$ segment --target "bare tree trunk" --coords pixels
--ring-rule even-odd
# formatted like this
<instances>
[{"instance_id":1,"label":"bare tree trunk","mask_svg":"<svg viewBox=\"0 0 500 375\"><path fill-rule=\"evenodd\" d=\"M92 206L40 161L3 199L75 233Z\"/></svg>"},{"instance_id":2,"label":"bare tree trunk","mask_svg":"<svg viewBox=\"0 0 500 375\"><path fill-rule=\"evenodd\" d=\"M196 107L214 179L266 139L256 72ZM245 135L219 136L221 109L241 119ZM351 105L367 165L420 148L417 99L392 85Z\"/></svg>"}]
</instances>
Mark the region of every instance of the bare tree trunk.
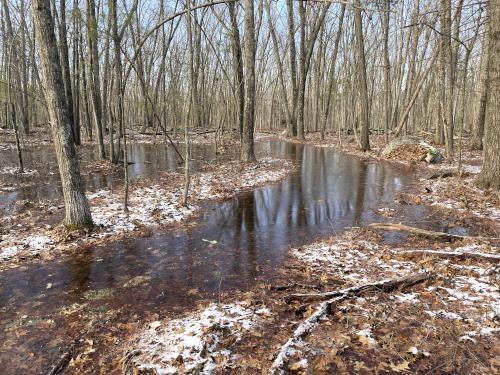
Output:
<instances>
[{"instance_id":1,"label":"bare tree trunk","mask_svg":"<svg viewBox=\"0 0 500 375\"><path fill-rule=\"evenodd\" d=\"M477 112L473 122L472 137L470 147L473 150L483 150L483 142L487 104L490 91L490 87L489 70L490 60L488 56L490 34L486 31L483 41L483 45L480 66L480 71L479 94L477 104Z\"/></svg>"},{"instance_id":2,"label":"bare tree trunk","mask_svg":"<svg viewBox=\"0 0 500 375\"><path fill-rule=\"evenodd\" d=\"M253 0L244 0L244 4L245 14L244 19L245 41L244 59L245 77L245 102L243 128L243 138L241 144L241 161L247 163L256 161L254 150L254 133L255 111L255 59L256 49L254 15L254 4Z\"/></svg>"},{"instance_id":3,"label":"bare tree trunk","mask_svg":"<svg viewBox=\"0 0 500 375\"><path fill-rule=\"evenodd\" d=\"M243 67L241 44L236 11L236 3L230 2L228 4L231 23L231 43L233 55L233 68L235 76L235 83L236 87L234 92L236 97L238 110L238 126L240 137L240 143L243 138L243 129L244 107L245 103L244 98L245 90L244 86Z\"/></svg>"},{"instance_id":4,"label":"bare tree trunk","mask_svg":"<svg viewBox=\"0 0 500 375\"><path fill-rule=\"evenodd\" d=\"M384 133L385 141L388 142L389 138L389 133L391 120L392 106L391 78L391 69L389 55L389 41L390 19L390 7L391 3L390 0L385 0L384 4L386 9L384 10L383 21L384 66Z\"/></svg>"},{"instance_id":5,"label":"bare tree trunk","mask_svg":"<svg viewBox=\"0 0 500 375\"><path fill-rule=\"evenodd\" d=\"M64 94L64 87L58 50L54 30L54 23L51 13L49 0L33 0L32 6L39 47L45 92L45 98L47 102L53 137L61 180L65 207L65 225L70 228L88 227L93 225L89 206L83 188L73 139Z\"/></svg>"},{"instance_id":6,"label":"bare tree trunk","mask_svg":"<svg viewBox=\"0 0 500 375\"><path fill-rule=\"evenodd\" d=\"M123 99L122 76L121 47L121 38L118 31L117 8L117 4L116 0L110 0L109 3L112 37L114 44L114 55L115 77L115 83L114 83L116 99L116 113L115 117L117 120L119 130L123 137L124 144L123 155L124 179L124 191L123 210L126 214L128 211L128 190L129 186L128 171L128 155L126 143L126 136L123 121Z\"/></svg>"},{"instance_id":7,"label":"bare tree trunk","mask_svg":"<svg viewBox=\"0 0 500 375\"><path fill-rule=\"evenodd\" d=\"M342 3L341 7L341 11L338 22L338 29L336 35L334 44L334 48L332 56L332 60L329 77L329 81L324 106L322 113L321 128L321 139L324 139L326 125L330 111L330 106L332 93L336 80L335 75L337 59L338 52L340 40L342 34L343 26L343 20L345 15L345 11L346 5Z\"/></svg>"},{"instance_id":8,"label":"bare tree trunk","mask_svg":"<svg viewBox=\"0 0 500 375\"><path fill-rule=\"evenodd\" d=\"M288 134L290 136L297 136L297 122L296 118L297 114L297 72L296 49L295 32L294 15L294 11L293 0L286 0L287 8L288 34L288 42L290 50L290 70L291 74L292 94L292 109L291 113L292 117L289 125Z\"/></svg>"},{"instance_id":9,"label":"bare tree trunk","mask_svg":"<svg viewBox=\"0 0 500 375\"><path fill-rule=\"evenodd\" d=\"M92 102L92 108L94 120L96 128L96 134L98 145L100 159L106 159L104 144L104 134L102 122L102 105L100 89L100 76L98 48L98 37L97 20L95 12L95 0L87 0L87 28L89 51L89 68L91 72L90 81L89 79Z\"/></svg>"},{"instance_id":10,"label":"bare tree trunk","mask_svg":"<svg viewBox=\"0 0 500 375\"><path fill-rule=\"evenodd\" d=\"M355 27L357 64L360 93L360 110L361 132L361 148L364 152L370 149L369 138L369 111L368 94L366 70L366 65L364 45L363 27L362 22L361 5L359 0L354 0L354 17Z\"/></svg>"},{"instance_id":11,"label":"bare tree trunk","mask_svg":"<svg viewBox=\"0 0 500 375\"><path fill-rule=\"evenodd\" d=\"M266 12L268 17L268 22L271 36L273 44L273 53L275 60L275 62L278 67L278 75L280 88L280 92L282 97L283 106L285 107L285 111L287 128L290 136L292 133L292 116L289 105L287 93L284 76L284 69L282 60L279 53L279 48L278 41L273 23L272 21L270 7L270 0L266 0L265 5Z\"/></svg>"},{"instance_id":12,"label":"bare tree trunk","mask_svg":"<svg viewBox=\"0 0 500 375\"><path fill-rule=\"evenodd\" d=\"M75 133L73 106L73 102L70 71L68 51L67 33L66 26L66 0L60 0L59 19L59 25L58 29L59 33L59 50L62 73L66 103L68 110L68 119L70 122L75 144L80 145L80 135Z\"/></svg>"},{"instance_id":13,"label":"bare tree trunk","mask_svg":"<svg viewBox=\"0 0 500 375\"><path fill-rule=\"evenodd\" d=\"M500 189L500 21L500 0L491 0L488 4L488 33L489 37L488 50L490 92L487 104L486 127L484 159L483 169L478 177L477 184L484 188Z\"/></svg>"},{"instance_id":14,"label":"bare tree trunk","mask_svg":"<svg viewBox=\"0 0 500 375\"><path fill-rule=\"evenodd\" d=\"M24 173L24 168L22 154L20 145L19 136L18 126L16 116L16 110L15 105L12 99L12 92L11 72L12 68L11 64L12 48L7 55L7 105L6 122L10 122L8 120L9 117L14 132L17 155L19 168L19 173Z\"/></svg>"}]
</instances>

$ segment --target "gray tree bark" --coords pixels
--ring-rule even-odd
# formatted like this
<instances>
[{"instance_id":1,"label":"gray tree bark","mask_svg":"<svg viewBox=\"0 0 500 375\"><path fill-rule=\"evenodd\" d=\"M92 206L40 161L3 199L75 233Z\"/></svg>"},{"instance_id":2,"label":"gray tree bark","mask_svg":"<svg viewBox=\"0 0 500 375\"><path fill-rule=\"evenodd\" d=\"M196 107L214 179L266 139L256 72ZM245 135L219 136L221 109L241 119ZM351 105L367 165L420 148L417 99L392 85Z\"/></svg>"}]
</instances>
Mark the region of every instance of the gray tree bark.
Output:
<instances>
[{"instance_id":1,"label":"gray tree bark","mask_svg":"<svg viewBox=\"0 0 500 375\"><path fill-rule=\"evenodd\" d=\"M356 52L357 60L356 65L358 70L358 74L360 94L360 107L361 111L360 115L361 137L361 148L364 152L370 149L369 138L369 110L368 93L367 80L366 65L364 45L363 27L362 22L361 5L359 0L354 0L354 18L356 42Z\"/></svg>"},{"instance_id":2,"label":"gray tree bark","mask_svg":"<svg viewBox=\"0 0 500 375\"><path fill-rule=\"evenodd\" d=\"M478 177L477 184L484 188L500 189L500 21L500 0L491 0L488 4L488 30L489 40L488 51L489 71L490 91L487 106L485 144L483 169Z\"/></svg>"},{"instance_id":3,"label":"gray tree bark","mask_svg":"<svg viewBox=\"0 0 500 375\"><path fill-rule=\"evenodd\" d=\"M243 127L243 136L241 144L241 161L247 163L256 161L254 150L254 134L255 112L255 59L256 49L255 32L254 9L254 0L244 0L244 10L245 8L244 25L245 38L244 49L245 89L245 101Z\"/></svg>"},{"instance_id":4,"label":"gray tree bark","mask_svg":"<svg viewBox=\"0 0 500 375\"><path fill-rule=\"evenodd\" d=\"M72 229L83 227L89 227L93 225L90 210L81 179L68 113L64 95L64 87L57 44L54 31L54 23L51 13L50 0L33 0L32 8L41 61L45 99L47 103L52 133L61 180L65 207L65 217L64 222L66 226Z\"/></svg>"}]
</instances>

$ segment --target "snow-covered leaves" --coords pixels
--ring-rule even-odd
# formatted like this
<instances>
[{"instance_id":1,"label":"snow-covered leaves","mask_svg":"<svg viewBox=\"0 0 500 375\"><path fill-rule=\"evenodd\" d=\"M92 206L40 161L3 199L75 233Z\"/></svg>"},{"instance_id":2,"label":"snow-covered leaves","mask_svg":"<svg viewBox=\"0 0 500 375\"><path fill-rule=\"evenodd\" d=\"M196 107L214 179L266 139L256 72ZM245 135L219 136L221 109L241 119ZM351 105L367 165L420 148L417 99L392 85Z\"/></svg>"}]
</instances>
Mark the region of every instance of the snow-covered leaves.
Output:
<instances>
[{"instance_id":1,"label":"snow-covered leaves","mask_svg":"<svg viewBox=\"0 0 500 375\"><path fill-rule=\"evenodd\" d=\"M132 359L134 366L142 370L153 369L159 374L168 374L189 373L210 374L217 368L222 368L236 360L231 351L231 347L241 339L242 335L253 329L257 329L264 316L270 314L267 309L255 309L244 303L236 303L232 304L211 304L203 309L176 319L150 322L139 336L131 351L137 353Z\"/></svg>"}]
</instances>

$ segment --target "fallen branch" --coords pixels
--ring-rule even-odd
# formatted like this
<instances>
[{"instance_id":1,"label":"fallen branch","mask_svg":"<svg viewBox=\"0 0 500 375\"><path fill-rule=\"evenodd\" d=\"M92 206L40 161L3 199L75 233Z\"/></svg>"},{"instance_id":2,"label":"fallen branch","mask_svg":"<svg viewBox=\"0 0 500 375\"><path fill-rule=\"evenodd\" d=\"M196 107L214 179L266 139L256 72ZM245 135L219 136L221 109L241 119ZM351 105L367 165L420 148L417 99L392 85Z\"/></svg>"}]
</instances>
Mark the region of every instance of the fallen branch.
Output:
<instances>
[{"instance_id":1,"label":"fallen branch","mask_svg":"<svg viewBox=\"0 0 500 375\"><path fill-rule=\"evenodd\" d=\"M271 374L283 374L287 373L284 367L285 362L291 352L292 347L306 336L314 328L316 324L323 316L328 314L331 309L332 305L345 299L349 298L367 290L379 289L385 291L394 290L396 287L413 285L431 278L431 275L426 273L419 274L406 277L372 283L327 293L303 295L297 294L291 296L301 299L305 297L308 299L312 297L316 300L321 299L329 299L321 304L311 316L301 323L293 333L292 337L283 345L270 370Z\"/></svg>"},{"instance_id":2,"label":"fallen branch","mask_svg":"<svg viewBox=\"0 0 500 375\"><path fill-rule=\"evenodd\" d=\"M297 283L292 283L288 284L271 286L269 290L276 291L281 291L294 288L313 289L320 290L322 286L318 285L309 285Z\"/></svg>"},{"instance_id":3,"label":"fallen branch","mask_svg":"<svg viewBox=\"0 0 500 375\"><path fill-rule=\"evenodd\" d=\"M311 331L322 316L327 314L331 307L331 305L344 299L349 298L347 294L329 300L322 303L312 315L300 324L293 334L291 338L283 345L270 370L271 374L285 374L284 363L290 353L290 349L299 341Z\"/></svg>"},{"instance_id":4,"label":"fallen branch","mask_svg":"<svg viewBox=\"0 0 500 375\"><path fill-rule=\"evenodd\" d=\"M450 251L428 250L406 250L404 251L399 251L398 254L406 255L410 256L415 255L429 255L436 256L442 258L449 258L470 259L474 259L483 260L495 263L500 261L500 255L484 253L477 252L459 251Z\"/></svg>"},{"instance_id":5,"label":"fallen branch","mask_svg":"<svg viewBox=\"0 0 500 375\"><path fill-rule=\"evenodd\" d=\"M448 240L461 239L486 240L498 240L498 238L478 237L467 236L427 230L395 223L373 223L368 225L369 228L390 231L400 231L435 239L444 239Z\"/></svg>"},{"instance_id":6,"label":"fallen branch","mask_svg":"<svg viewBox=\"0 0 500 375\"><path fill-rule=\"evenodd\" d=\"M297 301L308 302L325 300L344 295L355 295L368 290L381 290L385 292L391 291L398 287L408 287L424 281L432 277L426 272L400 278L383 280L378 282L356 286L355 286L340 290L322 293L296 294L292 294L287 297L285 302L289 303L293 301Z\"/></svg>"},{"instance_id":7,"label":"fallen branch","mask_svg":"<svg viewBox=\"0 0 500 375\"><path fill-rule=\"evenodd\" d=\"M55 365L48 371L47 375L55 375L59 374L64 371L64 370L69 363L73 357L75 352L75 343L73 343L69 348L68 350L63 353Z\"/></svg>"}]
</instances>

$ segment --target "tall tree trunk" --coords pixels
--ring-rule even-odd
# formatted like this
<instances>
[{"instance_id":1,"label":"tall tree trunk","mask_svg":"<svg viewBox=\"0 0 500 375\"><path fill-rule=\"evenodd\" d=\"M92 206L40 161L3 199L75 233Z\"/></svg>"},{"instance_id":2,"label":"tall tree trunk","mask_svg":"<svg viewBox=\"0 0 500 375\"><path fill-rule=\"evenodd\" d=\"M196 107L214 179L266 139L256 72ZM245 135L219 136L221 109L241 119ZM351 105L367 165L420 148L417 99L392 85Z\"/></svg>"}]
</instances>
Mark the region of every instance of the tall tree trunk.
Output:
<instances>
[{"instance_id":1,"label":"tall tree trunk","mask_svg":"<svg viewBox=\"0 0 500 375\"><path fill-rule=\"evenodd\" d=\"M389 138L389 134L391 118L392 106L391 78L391 69L389 55L389 41L390 19L390 7L391 3L390 0L384 0L385 8L383 18L383 34L384 56L384 133L385 141L388 142Z\"/></svg>"},{"instance_id":2,"label":"tall tree trunk","mask_svg":"<svg viewBox=\"0 0 500 375\"><path fill-rule=\"evenodd\" d=\"M110 0L109 5L112 34L112 38L114 43L114 51L115 81L114 88L115 86L116 104L116 117L118 125L118 128L123 137L123 144L124 142L123 153L124 181L124 191L123 210L126 214L128 211L128 193L129 189L128 166L128 154L123 116L123 91L122 74L121 47L121 35L118 30L117 9L117 0Z\"/></svg>"},{"instance_id":3,"label":"tall tree trunk","mask_svg":"<svg viewBox=\"0 0 500 375\"><path fill-rule=\"evenodd\" d=\"M477 184L484 188L489 188L500 189L500 21L500 0L491 0L488 4L488 33L489 37L488 52L489 69L490 93L487 104L486 126L484 160L482 171L478 177Z\"/></svg>"},{"instance_id":4,"label":"tall tree trunk","mask_svg":"<svg viewBox=\"0 0 500 375\"><path fill-rule=\"evenodd\" d=\"M321 133L321 139L324 139L326 125L330 111L330 106L331 98L334 87L336 80L335 76L337 60L338 50L343 28L343 20L345 15L345 11L346 5L341 3L341 11L338 22L338 27L334 43L334 47L331 59L332 60L329 77L329 81L327 90L326 94L326 98L322 112Z\"/></svg>"},{"instance_id":5,"label":"tall tree trunk","mask_svg":"<svg viewBox=\"0 0 500 375\"><path fill-rule=\"evenodd\" d=\"M290 52L290 70L291 74L292 96L292 102L291 121L289 125L288 134L290 136L297 136L297 122L296 118L297 110L297 88L298 90L297 81L297 72L296 49L295 33L294 14L294 9L293 0L286 0L287 8L288 41Z\"/></svg>"},{"instance_id":6,"label":"tall tree trunk","mask_svg":"<svg viewBox=\"0 0 500 375\"><path fill-rule=\"evenodd\" d=\"M369 114L368 91L367 82L366 65L364 45L363 27L362 22L361 5L359 0L354 0L354 19L355 25L356 47L356 53L357 59L356 64L358 72L360 95L360 111L361 133L361 148L364 152L370 149L369 138Z\"/></svg>"},{"instance_id":7,"label":"tall tree trunk","mask_svg":"<svg viewBox=\"0 0 500 375\"><path fill-rule=\"evenodd\" d=\"M92 107L94 120L96 128L96 136L98 145L100 159L106 159L104 144L104 134L102 120L102 105L100 87L100 74L98 48L98 35L97 20L95 10L95 0L87 0L87 30L89 50L89 67L91 74L89 82L92 100Z\"/></svg>"},{"instance_id":8,"label":"tall tree trunk","mask_svg":"<svg viewBox=\"0 0 500 375\"><path fill-rule=\"evenodd\" d=\"M64 88L64 92L68 115L68 119L70 122L75 144L80 145L80 135L75 133L75 126L73 108L73 102L70 69L68 51L69 51L67 39L66 16L66 0L60 0L59 19L59 25L58 29L59 33L59 50L62 73Z\"/></svg>"},{"instance_id":9,"label":"tall tree trunk","mask_svg":"<svg viewBox=\"0 0 500 375\"><path fill-rule=\"evenodd\" d=\"M235 76L235 88L234 93L236 97L238 110L238 125L240 140L241 141L243 137L243 128L244 106L244 95L245 91L244 87L243 68L242 54L240 36L237 19L236 8L236 3L231 1L228 5L231 22L231 44L232 50L233 68Z\"/></svg>"},{"instance_id":10,"label":"tall tree trunk","mask_svg":"<svg viewBox=\"0 0 500 375\"><path fill-rule=\"evenodd\" d=\"M483 150L483 141L486 117L487 104L490 91L490 87L489 70L490 60L488 56L490 34L486 31L483 41L483 45L480 64L479 91L476 107L476 113L473 124L472 135L470 146L471 150Z\"/></svg>"},{"instance_id":11,"label":"tall tree trunk","mask_svg":"<svg viewBox=\"0 0 500 375\"><path fill-rule=\"evenodd\" d=\"M245 8L244 23L245 40L244 51L245 85L245 102L243 128L243 138L241 144L241 161L247 163L256 161L254 150L254 133L255 111L255 61L256 49L254 15L254 4L253 0L244 0L244 10Z\"/></svg>"},{"instance_id":12,"label":"tall tree trunk","mask_svg":"<svg viewBox=\"0 0 500 375\"><path fill-rule=\"evenodd\" d=\"M50 118L52 133L61 180L65 207L65 225L70 228L83 227L88 227L93 225L89 207L82 183L73 139L64 94L64 87L57 44L54 31L54 23L51 13L50 0L33 0L32 5L33 15L38 39L46 101Z\"/></svg>"}]
</instances>

